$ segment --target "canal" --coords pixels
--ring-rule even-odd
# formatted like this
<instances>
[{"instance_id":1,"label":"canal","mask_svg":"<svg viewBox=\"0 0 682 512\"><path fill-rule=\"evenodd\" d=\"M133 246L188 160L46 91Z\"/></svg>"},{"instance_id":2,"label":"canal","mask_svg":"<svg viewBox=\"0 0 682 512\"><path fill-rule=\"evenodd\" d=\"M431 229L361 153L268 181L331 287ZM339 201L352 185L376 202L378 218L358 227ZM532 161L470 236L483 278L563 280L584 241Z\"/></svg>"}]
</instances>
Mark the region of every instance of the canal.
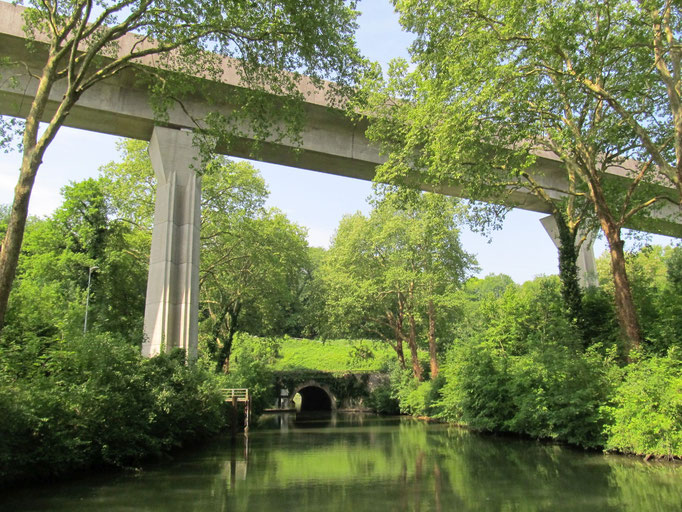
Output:
<instances>
[{"instance_id":1,"label":"canal","mask_svg":"<svg viewBox=\"0 0 682 512\"><path fill-rule=\"evenodd\" d=\"M297 417L293 414L262 417L247 439L241 438L234 444L227 437L196 450L182 452L174 461L147 467L143 471L97 475L59 484L40 485L4 493L0 500L0 510L104 511L307 511L525 511L682 511L682 464L647 462L631 457L609 456L513 438L476 435L461 429L409 419L338 413L333 416Z\"/></svg>"}]
</instances>

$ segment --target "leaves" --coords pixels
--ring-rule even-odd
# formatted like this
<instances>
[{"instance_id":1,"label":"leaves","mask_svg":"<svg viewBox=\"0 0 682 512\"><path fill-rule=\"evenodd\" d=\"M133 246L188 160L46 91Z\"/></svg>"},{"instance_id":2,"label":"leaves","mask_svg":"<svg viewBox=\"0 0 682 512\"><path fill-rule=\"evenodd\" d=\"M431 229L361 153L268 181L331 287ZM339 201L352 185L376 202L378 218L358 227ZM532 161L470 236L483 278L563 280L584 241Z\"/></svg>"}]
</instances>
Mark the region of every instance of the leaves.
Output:
<instances>
[{"instance_id":1,"label":"leaves","mask_svg":"<svg viewBox=\"0 0 682 512\"><path fill-rule=\"evenodd\" d=\"M422 334L427 327L427 309L430 301L435 304L441 335L445 336L447 322L453 318L452 295L473 268L474 259L460 247L455 216L457 211L455 204L451 199L432 194L418 195L405 202L397 195L390 193L377 201L368 219L359 214L345 217L340 224L324 264L322 275L327 293L327 307L331 333L370 336L388 341L395 347L414 337L409 325L411 318Z\"/></svg>"}]
</instances>

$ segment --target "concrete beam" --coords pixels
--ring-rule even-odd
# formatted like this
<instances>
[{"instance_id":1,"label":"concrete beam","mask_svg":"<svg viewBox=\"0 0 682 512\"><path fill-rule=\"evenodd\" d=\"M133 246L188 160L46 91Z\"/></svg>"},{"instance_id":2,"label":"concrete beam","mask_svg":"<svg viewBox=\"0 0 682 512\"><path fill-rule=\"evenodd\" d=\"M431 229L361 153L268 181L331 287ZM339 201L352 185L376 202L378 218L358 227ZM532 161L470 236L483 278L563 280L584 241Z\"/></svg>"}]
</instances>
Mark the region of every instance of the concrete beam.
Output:
<instances>
[{"instance_id":1,"label":"concrete beam","mask_svg":"<svg viewBox=\"0 0 682 512\"><path fill-rule=\"evenodd\" d=\"M144 323L145 340L142 346L142 354L148 357L177 348L184 349L190 362L197 358L198 325L200 226L200 212L201 178L195 173L200 163L199 150L193 145L192 132L156 127L152 133L149 149L152 164L157 180L157 187Z\"/></svg>"},{"instance_id":2,"label":"concrete beam","mask_svg":"<svg viewBox=\"0 0 682 512\"><path fill-rule=\"evenodd\" d=\"M242 134L228 145L218 140L216 150L224 154L372 181L376 166L385 161L376 146L370 143L364 135L366 123L355 124L328 101L329 86L316 87L303 76L299 88L304 98L305 124L299 140L279 140L273 138L259 142L258 153L253 152L254 135L246 125L241 127ZM67 119L67 126L130 138L149 140L158 122L149 104L146 85L141 81L136 68L131 68L92 88L84 94ZM0 1L0 56L13 58L22 65L0 68L0 114L25 117L37 87L37 82L26 70L38 75L44 60L44 50L38 42L31 51L27 50L25 36L22 29L21 7ZM170 128L194 129L209 112L217 112L227 117L239 107L234 101L245 86L235 71L235 61L224 58L221 82L208 82L220 102L209 105L200 96L183 98L183 105L170 109L164 125ZM677 208L667 204L665 208L633 221L628 227L656 233L682 237L682 216ZM541 152L532 173L538 182L558 190L566 189L563 164L551 153ZM522 188L512 192L504 201L508 206L550 214L550 208L527 190ZM52 92L45 119L51 117L65 90L58 83ZM429 190L462 198L464 194L456 182ZM137 41L131 34L120 40L121 52ZM627 180L627 172L620 168L613 168L614 179ZM144 66L154 66L154 59L150 56L139 63ZM558 197L560 192L551 192Z\"/></svg>"}]
</instances>

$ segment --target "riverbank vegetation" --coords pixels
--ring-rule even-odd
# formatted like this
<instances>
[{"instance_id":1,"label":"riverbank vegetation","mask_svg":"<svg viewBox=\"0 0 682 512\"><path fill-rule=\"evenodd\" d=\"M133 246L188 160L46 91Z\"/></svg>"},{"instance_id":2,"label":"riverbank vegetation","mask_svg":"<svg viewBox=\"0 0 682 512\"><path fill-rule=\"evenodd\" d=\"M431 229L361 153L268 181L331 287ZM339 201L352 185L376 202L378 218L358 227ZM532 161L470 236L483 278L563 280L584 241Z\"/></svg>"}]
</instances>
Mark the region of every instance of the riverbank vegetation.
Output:
<instances>
[{"instance_id":1,"label":"riverbank vegetation","mask_svg":"<svg viewBox=\"0 0 682 512\"><path fill-rule=\"evenodd\" d=\"M641 351L631 355L628 364L609 293L603 288L588 291L584 305L590 337L586 344L577 327L568 322L557 276L542 277L519 286L498 276L469 280L460 294L462 318L453 341L446 351L439 377L420 384L396 371L392 380L392 395L398 399L401 411L411 414L432 416L485 431L517 433L537 438L547 438L582 446L669 458L682 456L682 340L677 314L669 315L679 307L679 264L682 259L682 249L662 251L651 247L628 257L639 309L653 315L645 320L645 342ZM656 261L654 269L646 263ZM650 257L654 251L661 259Z\"/></svg>"},{"instance_id":2,"label":"riverbank vegetation","mask_svg":"<svg viewBox=\"0 0 682 512\"><path fill-rule=\"evenodd\" d=\"M467 197L503 205L519 204L513 194L522 189L555 218L559 248L559 278L539 278L526 284L505 286L492 295L475 288L493 283L468 281L452 307L459 313L442 349L441 375L421 383L396 371L393 394L405 412L438 416L483 430L512 432L635 453L669 457L682 455L680 390L680 249L646 249L634 255L626 253L622 230L627 226L645 226L655 216L680 215L682 146L679 48L680 7L669 2L604 2L517 3L500 0L438 3L406 0L394 2L402 27L414 35L409 58L392 60L385 75L378 67L366 74L356 111L371 112L367 136L382 147L387 159L378 169L376 181L401 186L457 187ZM597 287L581 290L577 273L578 250L599 227L609 247ZM475 223L479 229L498 221L505 207L484 206L476 212Z\"/></svg>"},{"instance_id":3,"label":"riverbank vegetation","mask_svg":"<svg viewBox=\"0 0 682 512\"><path fill-rule=\"evenodd\" d=\"M211 437L226 427L226 411L217 376L198 365L185 365L184 352L178 351L148 359L139 356L139 347L113 334L89 334L54 341L49 345L34 342L28 345L4 344L0 356L0 433L0 482L5 485L22 478L46 479L93 467L109 466L134 469L143 462L169 454L170 450Z\"/></svg>"},{"instance_id":4,"label":"riverbank vegetation","mask_svg":"<svg viewBox=\"0 0 682 512\"><path fill-rule=\"evenodd\" d=\"M0 343L0 473L4 483L29 476L54 476L94 466L136 467L145 460L166 456L172 449L211 436L227 426L221 387L249 387L258 411L274 403L273 372L289 370L387 371L391 382L374 390L366 402L378 411L432 416L485 431L517 433L590 447L662 457L682 456L682 319L682 248L645 247L626 256L626 264L643 333L641 348L632 352L620 329L607 260L598 261L600 285L581 295L581 322L570 313L559 277L539 277L520 286L504 275L474 278L475 261L460 245L456 228L466 212L454 200L384 189L375 198L371 214L344 217L329 250L307 248L304 230L275 210L264 208L267 188L251 165L220 159L211 163L204 176L199 361L188 366L181 352L145 359L139 356L154 188L144 143L122 143L122 161L103 167L101 177L66 186L62 206L49 218L30 220ZM8 215L0 215L0 232Z\"/></svg>"}]
</instances>

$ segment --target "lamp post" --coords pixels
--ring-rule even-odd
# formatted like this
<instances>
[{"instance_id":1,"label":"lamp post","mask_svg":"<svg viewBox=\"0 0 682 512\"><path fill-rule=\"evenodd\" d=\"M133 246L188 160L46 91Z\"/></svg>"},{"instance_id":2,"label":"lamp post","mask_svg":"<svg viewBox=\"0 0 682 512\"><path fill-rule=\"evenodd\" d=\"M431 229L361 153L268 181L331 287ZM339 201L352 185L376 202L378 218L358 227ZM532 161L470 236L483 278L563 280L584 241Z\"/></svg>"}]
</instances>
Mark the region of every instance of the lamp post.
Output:
<instances>
[{"instance_id":1,"label":"lamp post","mask_svg":"<svg viewBox=\"0 0 682 512\"><path fill-rule=\"evenodd\" d=\"M86 302L84 322L83 333L85 334L87 331L88 316L89 300L90 295L91 279L92 274L95 270L99 270L97 266L89 267L88 280L86 296Z\"/></svg>"}]
</instances>

